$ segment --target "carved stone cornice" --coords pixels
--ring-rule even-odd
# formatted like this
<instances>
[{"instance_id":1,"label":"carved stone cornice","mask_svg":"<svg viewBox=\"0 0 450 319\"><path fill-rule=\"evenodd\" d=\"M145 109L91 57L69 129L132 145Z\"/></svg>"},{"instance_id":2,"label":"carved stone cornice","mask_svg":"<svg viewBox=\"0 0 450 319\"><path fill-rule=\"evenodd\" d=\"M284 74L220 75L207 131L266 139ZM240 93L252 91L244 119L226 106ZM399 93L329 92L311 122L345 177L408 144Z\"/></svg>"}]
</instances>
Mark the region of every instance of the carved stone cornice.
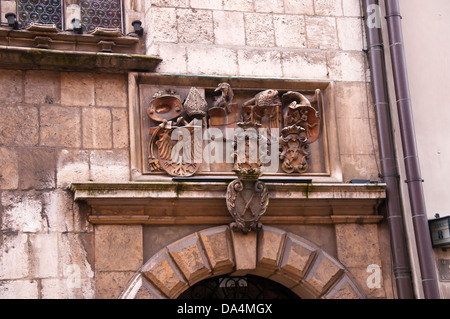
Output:
<instances>
[{"instance_id":1,"label":"carved stone cornice","mask_svg":"<svg viewBox=\"0 0 450 319\"><path fill-rule=\"evenodd\" d=\"M75 200L87 204L91 210L89 221L94 224L140 224L144 225L221 224L228 224L233 221L227 209L225 200L228 183L209 183L148 182L105 183L75 183L71 185ZM385 184L327 184L275 183L266 181L270 197L270 204L260 222L266 224L326 224L349 223L378 223L384 218L379 212L378 207L385 201Z\"/></svg>"}]
</instances>

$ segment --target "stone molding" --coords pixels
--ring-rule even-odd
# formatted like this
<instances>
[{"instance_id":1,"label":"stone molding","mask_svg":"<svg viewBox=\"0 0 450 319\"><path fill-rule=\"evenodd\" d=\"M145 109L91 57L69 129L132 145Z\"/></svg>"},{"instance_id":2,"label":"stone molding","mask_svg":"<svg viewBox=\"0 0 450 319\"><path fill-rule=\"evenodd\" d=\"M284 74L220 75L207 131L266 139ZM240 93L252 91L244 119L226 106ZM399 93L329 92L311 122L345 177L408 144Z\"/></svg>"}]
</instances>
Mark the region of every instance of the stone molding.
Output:
<instances>
[{"instance_id":1,"label":"stone molding","mask_svg":"<svg viewBox=\"0 0 450 319\"><path fill-rule=\"evenodd\" d=\"M121 294L119 298L124 299L139 299L143 298L160 299L174 299L187 289L201 280L216 276L227 274L238 276L249 274L261 276L283 284L301 297L307 299L362 299L367 298L350 274L340 262L312 243L294 234L273 227L263 226L260 232L245 235L239 232L234 232L226 225L209 228L187 236L165 247L150 258L135 274Z\"/></svg>"}]
</instances>

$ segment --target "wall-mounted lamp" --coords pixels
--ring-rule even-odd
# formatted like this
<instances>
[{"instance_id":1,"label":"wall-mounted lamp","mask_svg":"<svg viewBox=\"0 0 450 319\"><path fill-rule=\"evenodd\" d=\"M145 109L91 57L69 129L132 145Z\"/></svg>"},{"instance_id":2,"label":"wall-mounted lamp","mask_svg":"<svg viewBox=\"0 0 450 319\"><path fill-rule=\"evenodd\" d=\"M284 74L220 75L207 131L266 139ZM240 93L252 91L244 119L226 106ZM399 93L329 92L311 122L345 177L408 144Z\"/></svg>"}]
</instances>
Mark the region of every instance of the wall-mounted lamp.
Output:
<instances>
[{"instance_id":1,"label":"wall-mounted lamp","mask_svg":"<svg viewBox=\"0 0 450 319\"><path fill-rule=\"evenodd\" d=\"M14 30L18 30L18 23L16 19L16 14L11 12L5 14L5 18L7 19L8 25L14 29Z\"/></svg>"},{"instance_id":2,"label":"wall-mounted lamp","mask_svg":"<svg viewBox=\"0 0 450 319\"><path fill-rule=\"evenodd\" d=\"M144 29L141 27L142 23L140 20L136 20L132 22L132 25L134 29L134 33L138 35L143 35L143 33Z\"/></svg>"},{"instance_id":3,"label":"wall-mounted lamp","mask_svg":"<svg viewBox=\"0 0 450 319\"><path fill-rule=\"evenodd\" d=\"M81 21L80 19L74 18L71 22L73 26L73 29L75 33L81 34L83 33L82 28Z\"/></svg>"},{"instance_id":4,"label":"wall-mounted lamp","mask_svg":"<svg viewBox=\"0 0 450 319\"><path fill-rule=\"evenodd\" d=\"M432 247L440 247L444 248L446 247L450 247L450 216L440 218L439 214L435 214L435 219L429 220L429 226L432 243Z\"/></svg>"}]
</instances>

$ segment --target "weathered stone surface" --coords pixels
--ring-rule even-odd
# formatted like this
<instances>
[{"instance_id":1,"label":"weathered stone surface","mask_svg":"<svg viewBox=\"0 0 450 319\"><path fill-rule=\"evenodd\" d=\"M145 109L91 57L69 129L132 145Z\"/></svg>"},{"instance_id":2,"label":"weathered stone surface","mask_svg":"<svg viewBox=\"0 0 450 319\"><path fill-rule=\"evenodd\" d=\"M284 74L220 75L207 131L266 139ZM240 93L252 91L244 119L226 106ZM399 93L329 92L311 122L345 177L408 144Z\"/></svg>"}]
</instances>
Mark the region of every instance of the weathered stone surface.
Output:
<instances>
[{"instance_id":1,"label":"weathered stone surface","mask_svg":"<svg viewBox=\"0 0 450 319\"><path fill-rule=\"evenodd\" d=\"M99 225L95 227L95 271L135 271L143 264L142 247L142 226L138 225L134 226L128 225Z\"/></svg>"},{"instance_id":2,"label":"weathered stone surface","mask_svg":"<svg viewBox=\"0 0 450 319\"><path fill-rule=\"evenodd\" d=\"M286 51L282 52L282 57L283 75L286 77L298 78L313 79L328 79L327 59L326 54L321 52L306 52L294 50L292 51Z\"/></svg>"},{"instance_id":3,"label":"weathered stone surface","mask_svg":"<svg viewBox=\"0 0 450 319\"><path fill-rule=\"evenodd\" d=\"M235 262L236 266L234 275L240 275L245 274L250 271L256 268L257 262L257 235L254 231L247 234L243 234L242 232L238 231L232 231L231 234L235 256Z\"/></svg>"},{"instance_id":4,"label":"weathered stone surface","mask_svg":"<svg viewBox=\"0 0 450 319\"><path fill-rule=\"evenodd\" d=\"M39 132L38 111L36 107L14 106L8 106L6 107L0 107L2 114L0 117L0 145L29 146L33 146L37 145L39 138Z\"/></svg>"},{"instance_id":5,"label":"weathered stone surface","mask_svg":"<svg viewBox=\"0 0 450 319\"><path fill-rule=\"evenodd\" d=\"M44 149L23 149L20 151L19 162L19 167L20 171L19 178L19 185L21 189L48 189L56 187L55 173L56 169L56 160L55 151Z\"/></svg>"},{"instance_id":6,"label":"weathered stone surface","mask_svg":"<svg viewBox=\"0 0 450 319\"><path fill-rule=\"evenodd\" d=\"M246 12L253 11L253 1L251 0L227 0L229 1L224 1L223 6L224 10Z\"/></svg>"},{"instance_id":7,"label":"weathered stone surface","mask_svg":"<svg viewBox=\"0 0 450 319\"><path fill-rule=\"evenodd\" d=\"M304 17L300 16L290 15L274 15L273 19L275 34L275 42L276 46L281 47L302 48L306 48L306 34L305 21Z\"/></svg>"},{"instance_id":8,"label":"weathered stone surface","mask_svg":"<svg viewBox=\"0 0 450 319\"><path fill-rule=\"evenodd\" d=\"M278 268L281 257L284 247L284 243L286 236L286 232L282 231L282 230L267 226L264 226L262 230L258 234L258 254L257 258L258 266L264 268L273 272Z\"/></svg>"},{"instance_id":9,"label":"weathered stone surface","mask_svg":"<svg viewBox=\"0 0 450 319\"><path fill-rule=\"evenodd\" d=\"M365 297L360 293L358 288L355 285L348 277L347 275L344 275L342 279L333 287L327 293L324 297L326 299L360 299Z\"/></svg>"},{"instance_id":10,"label":"weathered stone surface","mask_svg":"<svg viewBox=\"0 0 450 319\"><path fill-rule=\"evenodd\" d=\"M275 46L275 40L272 16L271 14L259 13L245 13L244 17L246 22L246 43L248 46L263 47L271 47Z\"/></svg>"},{"instance_id":11,"label":"weathered stone surface","mask_svg":"<svg viewBox=\"0 0 450 319\"><path fill-rule=\"evenodd\" d=\"M339 47L343 50L356 50L361 51L363 48L363 40L362 33L364 21L360 18L337 18L337 27L339 42Z\"/></svg>"},{"instance_id":12,"label":"weathered stone surface","mask_svg":"<svg viewBox=\"0 0 450 319\"><path fill-rule=\"evenodd\" d=\"M32 70L25 72L25 80L24 84L25 92L25 102L32 104L60 104L60 76L59 72L48 71L38 70Z\"/></svg>"},{"instance_id":13,"label":"weathered stone surface","mask_svg":"<svg viewBox=\"0 0 450 319\"><path fill-rule=\"evenodd\" d=\"M186 47L180 45L172 44L168 44L164 43L152 47L152 49L156 49L158 53L157 54L165 58L163 60L157 67L157 72L164 73L187 73L187 59Z\"/></svg>"},{"instance_id":14,"label":"weathered stone surface","mask_svg":"<svg viewBox=\"0 0 450 319\"><path fill-rule=\"evenodd\" d=\"M284 1L282 0L260 0L254 2L255 11L258 12L265 12L282 13L284 10Z\"/></svg>"},{"instance_id":15,"label":"weathered stone surface","mask_svg":"<svg viewBox=\"0 0 450 319\"><path fill-rule=\"evenodd\" d=\"M361 16L361 12L360 1L358 0L343 0L342 3L343 8L343 12L345 16L350 16L359 17Z\"/></svg>"},{"instance_id":16,"label":"weathered stone surface","mask_svg":"<svg viewBox=\"0 0 450 319\"><path fill-rule=\"evenodd\" d=\"M61 101L62 105L69 106L93 106L95 103L95 98L94 77L90 74L78 72L62 72L61 75Z\"/></svg>"},{"instance_id":17,"label":"weathered stone surface","mask_svg":"<svg viewBox=\"0 0 450 319\"><path fill-rule=\"evenodd\" d=\"M308 48L321 49L323 50L336 49L338 48L338 41L337 36L336 23L334 18L327 17L307 16L305 22L306 20L306 29L308 41Z\"/></svg>"},{"instance_id":18,"label":"weathered stone surface","mask_svg":"<svg viewBox=\"0 0 450 319\"><path fill-rule=\"evenodd\" d=\"M327 254L324 252L320 252L312 264L310 269L302 282L306 289L311 289L315 295L319 295L331 286L339 276L341 276L344 270L342 265L339 264Z\"/></svg>"},{"instance_id":19,"label":"weathered stone surface","mask_svg":"<svg viewBox=\"0 0 450 319\"><path fill-rule=\"evenodd\" d=\"M241 46L245 45L245 29L244 18L243 13L239 12L227 11L213 11L214 26L215 44L218 45L228 45Z\"/></svg>"},{"instance_id":20,"label":"weathered stone surface","mask_svg":"<svg viewBox=\"0 0 450 319\"><path fill-rule=\"evenodd\" d=\"M134 273L132 272L96 272L96 286L95 299L117 299Z\"/></svg>"},{"instance_id":21,"label":"weathered stone surface","mask_svg":"<svg viewBox=\"0 0 450 319\"><path fill-rule=\"evenodd\" d=\"M280 262L280 273L284 274L287 277L291 278L294 282L298 282L303 278L305 274L312 262L316 253L316 248L310 245L302 240L298 237L290 233L287 234L286 241L284 251L282 258Z\"/></svg>"},{"instance_id":22,"label":"weathered stone surface","mask_svg":"<svg viewBox=\"0 0 450 319\"><path fill-rule=\"evenodd\" d=\"M350 155L364 155L373 154L374 150L371 140L371 135L369 121L368 119L337 118L337 126L340 133L339 136L339 140L340 150L341 154Z\"/></svg>"},{"instance_id":23,"label":"weathered stone surface","mask_svg":"<svg viewBox=\"0 0 450 319\"><path fill-rule=\"evenodd\" d=\"M1 204L3 205L2 228L1 226L2 231L25 232L37 232L43 230L42 218L41 214L42 208L42 204L39 198L35 196L35 192L29 192L17 194L16 193L2 192L1 197Z\"/></svg>"},{"instance_id":24,"label":"weathered stone surface","mask_svg":"<svg viewBox=\"0 0 450 319\"><path fill-rule=\"evenodd\" d=\"M13 149L9 149L0 147L0 189L7 190L17 189L18 185L19 174L18 169L18 156L17 151Z\"/></svg>"},{"instance_id":25,"label":"weathered stone surface","mask_svg":"<svg viewBox=\"0 0 450 319\"><path fill-rule=\"evenodd\" d=\"M351 52L346 51L342 52L327 52L328 59L328 63L330 78L337 81L357 81L361 82L365 80L365 66L364 57L361 53L357 52Z\"/></svg>"},{"instance_id":26,"label":"weathered stone surface","mask_svg":"<svg viewBox=\"0 0 450 319\"><path fill-rule=\"evenodd\" d=\"M211 271L211 267L209 264L208 259L203 249L198 235L196 233L184 238L168 246L167 249L169 253L189 283L189 285L207 277Z\"/></svg>"},{"instance_id":27,"label":"weathered stone surface","mask_svg":"<svg viewBox=\"0 0 450 319\"><path fill-rule=\"evenodd\" d=\"M90 279L82 278L76 278L75 273L73 278L48 278L40 280L41 284L40 289L40 295L42 299L91 299L95 298L94 285Z\"/></svg>"},{"instance_id":28,"label":"weathered stone surface","mask_svg":"<svg viewBox=\"0 0 450 319\"><path fill-rule=\"evenodd\" d=\"M91 151L90 158L90 180L98 182L118 182L129 181L130 177L129 164L129 156L127 150L97 150Z\"/></svg>"},{"instance_id":29,"label":"weathered stone surface","mask_svg":"<svg viewBox=\"0 0 450 319\"><path fill-rule=\"evenodd\" d=\"M141 271L146 277L150 279L153 284L169 298L173 298L177 296L188 287L188 285L180 272L169 256L168 252L164 249L153 256L150 263L146 263L142 268Z\"/></svg>"},{"instance_id":30,"label":"weathered stone surface","mask_svg":"<svg viewBox=\"0 0 450 319\"><path fill-rule=\"evenodd\" d=\"M57 233L53 232L54 233L32 234L29 236L29 240L31 249L30 259L30 263L32 266L32 272L33 278L47 278L52 277L54 278L58 276L58 242Z\"/></svg>"},{"instance_id":31,"label":"weathered stone surface","mask_svg":"<svg viewBox=\"0 0 450 319\"><path fill-rule=\"evenodd\" d=\"M190 6L193 8L207 9L218 10L222 9L222 0L211 0L207 1L201 0L190 0Z\"/></svg>"},{"instance_id":32,"label":"weathered stone surface","mask_svg":"<svg viewBox=\"0 0 450 319\"><path fill-rule=\"evenodd\" d=\"M126 291L126 295L125 295L121 298L128 299L165 299L166 297L161 294L152 284L141 275L139 275L135 280L138 282L133 290L135 291Z\"/></svg>"},{"instance_id":33,"label":"weathered stone surface","mask_svg":"<svg viewBox=\"0 0 450 319\"><path fill-rule=\"evenodd\" d=\"M318 15L333 16L341 16L342 14L342 4L341 0L314 0L315 13Z\"/></svg>"},{"instance_id":34,"label":"weathered stone surface","mask_svg":"<svg viewBox=\"0 0 450 319\"><path fill-rule=\"evenodd\" d=\"M376 224L358 225L360 224L339 224L335 226L336 230L336 238L338 257L341 262L347 267L366 267L371 264L381 265L377 226Z\"/></svg>"},{"instance_id":35,"label":"weathered stone surface","mask_svg":"<svg viewBox=\"0 0 450 319\"><path fill-rule=\"evenodd\" d=\"M73 150L65 149L60 151L57 155L57 186L61 188L65 188L69 187L71 183L80 182L84 182L89 181L89 152L82 150Z\"/></svg>"},{"instance_id":36,"label":"weathered stone surface","mask_svg":"<svg viewBox=\"0 0 450 319\"><path fill-rule=\"evenodd\" d=\"M112 115L113 139L113 148L128 148L129 144L129 133L128 124L129 122L127 109L111 109Z\"/></svg>"},{"instance_id":37,"label":"weathered stone surface","mask_svg":"<svg viewBox=\"0 0 450 319\"><path fill-rule=\"evenodd\" d=\"M230 229L226 226L220 226L218 227L199 232L200 237L206 252L212 268L212 270L215 274L220 273L225 273L230 272L234 267L234 259L233 246L232 248Z\"/></svg>"},{"instance_id":38,"label":"weathered stone surface","mask_svg":"<svg viewBox=\"0 0 450 319\"><path fill-rule=\"evenodd\" d=\"M95 82L95 98L96 106L105 107L127 107L127 77L124 75L100 74L97 74L94 78Z\"/></svg>"},{"instance_id":39,"label":"weathered stone surface","mask_svg":"<svg viewBox=\"0 0 450 319\"><path fill-rule=\"evenodd\" d=\"M238 50L238 56L239 74L242 76L251 76L274 77L282 77L281 57L281 53L274 50L254 49L256 50Z\"/></svg>"},{"instance_id":40,"label":"weathered stone surface","mask_svg":"<svg viewBox=\"0 0 450 319\"><path fill-rule=\"evenodd\" d=\"M8 236L4 233L2 233L2 244L0 247L0 280L7 280L26 278L29 274L29 260L28 256L29 252L28 241L28 236L25 234L10 235ZM0 281L0 295L9 296L14 299L14 291L10 291L1 285L5 282ZM14 264L14 268L10 266ZM4 231L3 226L1 231Z\"/></svg>"},{"instance_id":41,"label":"weathered stone surface","mask_svg":"<svg viewBox=\"0 0 450 319\"><path fill-rule=\"evenodd\" d=\"M206 47L190 46L187 49L187 65L188 73L198 74L221 75L235 75L238 71L238 65L236 55L236 51L231 49L211 46Z\"/></svg>"},{"instance_id":42,"label":"weathered stone surface","mask_svg":"<svg viewBox=\"0 0 450 319\"><path fill-rule=\"evenodd\" d=\"M308 15L313 15L314 13L314 7L313 0L285 0L285 13L303 15L301 14Z\"/></svg>"},{"instance_id":43,"label":"weathered stone surface","mask_svg":"<svg viewBox=\"0 0 450 319\"><path fill-rule=\"evenodd\" d=\"M161 42L172 42L174 43L178 41L177 25L176 10L175 8L153 7L150 10L151 20L153 28L152 36L154 41Z\"/></svg>"},{"instance_id":44,"label":"weathered stone surface","mask_svg":"<svg viewBox=\"0 0 450 319\"><path fill-rule=\"evenodd\" d=\"M178 41L182 43L214 43L214 37L212 13L210 10L180 9L177 9L176 13L177 17L178 25Z\"/></svg>"},{"instance_id":45,"label":"weathered stone surface","mask_svg":"<svg viewBox=\"0 0 450 319\"><path fill-rule=\"evenodd\" d=\"M0 100L2 104L7 103L13 103L22 102L23 94L23 81L22 79L23 75L22 71L8 70L0 70Z\"/></svg>"},{"instance_id":46,"label":"weathered stone surface","mask_svg":"<svg viewBox=\"0 0 450 319\"><path fill-rule=\"evenodd\" d=\"M40 114L40 128L41 144L42 146L57 147L72 147L76 148L81 146L81 113L79 108L51 106L41 107Z\"/></svg>"},{"instance_id":47,"label":"weathered stone surface","mask_svg":"<svg viewBox=\"0 0 450 319\"><path fill-rule=\"evenodd\" d=\"M106 108L84 108L82 111L82 117L83 127L82 131L83 141L83 148L104 149L108 149L112 148L112 133L111 128L112 122L111 113L110 109Z\"/></svg>"},{"instance_id":48,"label":"weathered stone surface","mask_svg":"<svg viewBox=\"0 0 450 319\"><path fill-rule=\"evenodd\" d=\"M0 281L0 299L38 299L39 297L38 280L13 280L11 281Z\"/></svg>"}]
</instances>

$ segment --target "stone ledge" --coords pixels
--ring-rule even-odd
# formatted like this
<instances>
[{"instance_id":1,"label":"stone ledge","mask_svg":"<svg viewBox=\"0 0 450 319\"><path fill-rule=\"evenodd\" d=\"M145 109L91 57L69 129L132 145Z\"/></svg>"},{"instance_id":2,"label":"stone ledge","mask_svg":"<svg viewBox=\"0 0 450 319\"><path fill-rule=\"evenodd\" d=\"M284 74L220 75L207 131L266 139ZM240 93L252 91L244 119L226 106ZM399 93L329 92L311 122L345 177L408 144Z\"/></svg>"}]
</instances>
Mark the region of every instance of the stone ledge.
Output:
<instances>
[{"instance_id":1,"label":"stone ledge","mask_svg":"<svg viewBox=\"0 0 450 319\"><path fill-rule=\"evenodd\" d=\"M184 183L162 182L126 182L122 183L73 183L71 187L75 200L85 202L92 208L92 212L88 219L93 224L126 224L159 225L226 224L232 221L226 206L226 193L227 183ZM378 208L385 198L385 184L363 184L359 185L351 184L286 184L266 183L269 189L270 196L268 209L260 221L265 224L332 224L355 223L361 224L378 223L383 220L383 216L379 214Z\"/></svg>"},{"instance_id":2,"label":"stone ledge","mask_svg":"<svg viewBox=\"0 0 450 319\"><path fill-rule=\"evenodd\" d=\"M108 73L147 72L153 72L162 59L160 57L131 54L92 52L67 51L35 48L12 47L8 46L0 45L0 68L13 69L39 69L65 71L92 71Z\"/></svg>"}]
</instances>

